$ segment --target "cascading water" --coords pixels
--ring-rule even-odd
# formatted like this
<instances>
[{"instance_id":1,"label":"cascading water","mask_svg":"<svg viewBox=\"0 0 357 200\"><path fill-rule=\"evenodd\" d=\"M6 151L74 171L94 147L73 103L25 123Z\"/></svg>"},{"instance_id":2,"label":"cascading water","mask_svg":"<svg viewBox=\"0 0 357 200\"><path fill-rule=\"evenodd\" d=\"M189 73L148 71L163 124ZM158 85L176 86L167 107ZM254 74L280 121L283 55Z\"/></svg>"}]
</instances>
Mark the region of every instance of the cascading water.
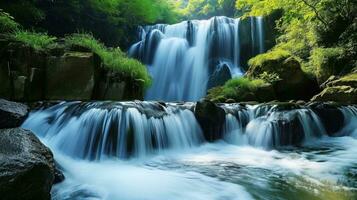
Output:
<instances>
[{"instance_id":1,"label":"cascading water","mask_svg":"<svg viewBox=\"0 0 357 200\"><path fill-rule=\"evenodd\" d=\"M194 114L195 103L182 104L150 102L68 102L32 112L22 126L35 132L45 144L51 148L57 161L63 169L66 177L64 182L55 186L52 191L53 199L163 199L170 199L292 199L295 195L306 199L353 199L357 198L357 179L355 179L357 163L357 141L355 134L357 115L357 107L353 106L338 107L343 115L343 128L334 135L344 137L328 137L320 116L310 107L283 108L277 105L255 105L225 104L219 105L226 111L226 119L223 125L223 140L215 143L206 143L201 128ZM301 187L309 184L309 188ZM279 151L273 149L278 146Z\"/></svg>"},{"instance_id":2,"label":"cascading water","mask_svg":"<svg viewBox=\"0 0 357 200\"><path fill-rule=\"evenodd\" d=\"M137 58L147 65L150 73L153 78L153 83L146 95L146 100L185 101L193 101L198 100L204 96L208 87L216 86L216 83L209 83L225 66L229 72L229 77L225 77L225 81L232 77L241 76L244 71L241 64L241 52L250 51L249 49L244 49L240 46L241 41L248 41L251 50L250 57L265 51L264 42L263 17L250 17L251 26L244 26L244 29L249 29L250 35L241 35L240 19L235 19L224 17L215 17L208 20L200 20L186 21L172 25L157 25L140 28L139 35L140 41L132 46L129 51L130 56Z\"/></svg>"}]
</instances>

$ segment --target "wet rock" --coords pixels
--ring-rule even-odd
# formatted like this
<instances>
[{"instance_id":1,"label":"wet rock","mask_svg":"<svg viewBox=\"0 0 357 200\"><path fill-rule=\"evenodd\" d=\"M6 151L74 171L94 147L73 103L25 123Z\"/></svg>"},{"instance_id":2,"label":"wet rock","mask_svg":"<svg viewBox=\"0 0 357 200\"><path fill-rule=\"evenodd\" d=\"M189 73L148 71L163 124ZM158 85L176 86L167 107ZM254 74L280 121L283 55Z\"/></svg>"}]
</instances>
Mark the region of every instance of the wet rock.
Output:
<instances>
[{"instance_id":1,"label":"wet rock","mask_svg":"<svg viewBox=\"0 0 357 200\"><path fill-rule=\"evenodd\" d=\"M208 89L218 86L221 86L225 84L225 82L232 78L230 70L228 65L226 64L222 64L217 67L217 68L209 78L208 83Z\"/></svg>"},{"instance_id":2,"label":"wet rock","mask_svg":"<svg viewBox=\"0 0 357 200\"><path fill-rule=\"evenodd\" d=\"M310 107L319 117L324 126L326 131L328 135L332 136L333 135L343 128L344 124L344 116L342 112L339 108L339 105L335 103L317 103L317 102L309 105L309 109Z\"/></svg>"},{"instance_id":3,"label":"wet rock","mask_svg":"<svg viewBox=\"0 0 357 200\"><path fill-rule=\"evenodd\" d=\"M54 165L53 156L50 150L42 144L36 136L32 132L18 128L13 129L0 129L0 195L2 200L22 200L27 199L46 200L50 200L50 192L54 178Z\"/></svg>"},{"instance_id":4,"label":"wet rock","mask_svg":"<svg viewBox=\"0 0 357 200\"><path fill-rule=\"evenodd\" d=\"M357 89L350 86L332 86L334 87L329 87L325 88L322 92L314 96L311 100L312 101L317 101L321 102L332 101L338 102L340 103L353 104L357 103Z\"/></svg>"},{"instance_id":5,"label":"wet rock","mask_svg":"<svg viewBox=\"0 0 357 200\"><path fill-rule=\"evenodd\" d=\"M202 100L198 102L197 103L194 112L195 116L199 123L202 129L204 134L207 141L213 141L222 138L222 134L223 132L222 128L225 121L225 113L224 109L223 109L212 102L207 100Z\"/></svg>"},{"instance_id":6,"label":"wet rock","mask_svg":"<svg viewBox=\"0 0 357 200\"><path fill-rule=\"evenodd\" d=\"M65 179L65 177L62 171L63 171L63 169L58 162L55 162L54 177L53 185L54 184L55 184L63 182Z\"/></svg>"},{"instance_id":7,"label":"wet rock","mask_svg":"<svg viewBox=\"0 0 357 200\"><path fill-rule=\"evenodd\" d=\"M12 102L2 99L0 99L0 129L7 128L12 128L19 127L25 119L27 116L29 108L26 105L18 103Z\"/></svg>"}]
</instances>

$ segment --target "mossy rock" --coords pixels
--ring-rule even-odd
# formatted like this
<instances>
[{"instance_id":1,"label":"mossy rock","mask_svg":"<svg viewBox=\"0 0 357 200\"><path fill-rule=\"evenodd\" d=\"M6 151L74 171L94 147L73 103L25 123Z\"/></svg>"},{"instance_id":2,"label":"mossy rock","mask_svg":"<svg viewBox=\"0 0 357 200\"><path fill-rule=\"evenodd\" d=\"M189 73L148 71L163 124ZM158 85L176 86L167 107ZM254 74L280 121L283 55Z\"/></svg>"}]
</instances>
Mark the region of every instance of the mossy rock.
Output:
<instances>
[{"instance_id":1,"label":"mossy rock","mask_svg":"<svg viewBox=\"0 0 357 200\"><path fill-rule=\"evenodd\" d=\"M356 104L357 102L357 89L350 86L332 86L334 87L329 87L325 88L322 92L317 95L316 95L310 100L315 101L325 102L328 101L333 101L341 103L354 104Z\"/></svg>"},{"instance_id":2,"label":"mossy rock","mask_svg":"<svg viewBox=\"0 0 357 200\"><path fill-rule=\"evenodd\" d=\"M340 78L336 80L329 81L326 85L327 87L340 86L345 86L343 85L354 87L352 88L357 88L357 72L353 72Z\"/></svg>"},{"instance_id":3,"label":"mossy rock","mask_svg":"<svg viewBox=\"0 0 357 200\"><path fill-rule=\"evenodd\" d=\"M272 83L276 95L278 100L283 101L294 99L296 100L299 99L306 100L311 98L315 94L319 91L319 89L316 81L308 76L302 69L299 60L291 55L289 52L282 50L274 50L267 53L259 55L249 61L250 66L246 74L249 79L260 78L264 74L273 74L277 76L278 80L265 80Z\"/></svg>"}]
</instances>

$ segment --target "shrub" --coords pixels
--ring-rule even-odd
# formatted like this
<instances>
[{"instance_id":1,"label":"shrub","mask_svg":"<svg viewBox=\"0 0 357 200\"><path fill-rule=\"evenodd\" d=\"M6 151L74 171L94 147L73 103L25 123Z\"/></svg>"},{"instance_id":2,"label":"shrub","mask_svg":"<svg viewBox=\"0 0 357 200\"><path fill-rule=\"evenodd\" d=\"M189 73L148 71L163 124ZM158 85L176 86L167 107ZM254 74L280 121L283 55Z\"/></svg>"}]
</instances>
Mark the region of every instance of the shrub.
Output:
<instances>
[{"instance_id":1,"label":"shrub","mask_svg":"<svg viewBox=\"0 0 357 200\"><path fill-rule=\"evenodd\" d=\"M15 22L13 17L8 14L9 13L3 12L0 8L0 32L3 33L8 33L13 32L18 30L20 26L17 22Z\"/></svg>"},{"instance_id":2,"label":"shrub","mask_svg":"<svg viewBox=\"0 0 357 200\"><path fill-rule=\"evenodd\" d=\"M37 50L44 50L55 44L56 37L50 36L46 34L48 33L38 33L30 31L17 30L13 35L13 38L17 41L21 42Z\"/></svg>"},{"instance_id":3,"label":"shrub","mask_svg":"<svg viewBox=\"0 0 357 200\"><path fill-rule=\"evenodd\" d=\"M151 83L151 79L148 73L146 68L143 64L138 61L134 59L128 58L125 53L118 48L110 49L106 48L102 43L95 39L92 35L86 34L74 34L65 38L65 42L67 46L80 46L91 49L95 53L101 58L103 62L105 67L109 68L114 70L125 74L137 80L142 80L143 87L148 87Z\"/></svg>"},{"instance_id":4,"label":"shrub","mask_svg":"<svg viewBox=\"0 0 357 200\"><path fill-rule=\"evenodd\" d=\"M328 79L331 75L336 75L342 71L344 67L343 57L344 53L344 49L342 48L315 48L312 52L310 59L310 66L314 72L314 73L318 79L319 82L321 83Z\"/></svg>"}]
</instances>

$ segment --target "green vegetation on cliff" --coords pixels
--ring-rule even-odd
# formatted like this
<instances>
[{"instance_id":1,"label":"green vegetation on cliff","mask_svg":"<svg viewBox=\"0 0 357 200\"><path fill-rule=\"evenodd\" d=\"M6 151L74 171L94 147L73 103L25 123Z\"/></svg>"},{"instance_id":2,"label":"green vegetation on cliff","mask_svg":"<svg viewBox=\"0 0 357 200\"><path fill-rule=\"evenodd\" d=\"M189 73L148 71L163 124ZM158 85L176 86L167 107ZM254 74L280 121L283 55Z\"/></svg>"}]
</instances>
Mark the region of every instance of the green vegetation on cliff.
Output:
<instances>
[{"instance_id":1,"label":"green vegetation on cliff","mask_svg":"<svg viewBox=\"0 0 357 200\"><path fill-rule=\"evenodd\" d=\"M240 0L235 3L237 8L245 11L247 15L269 15L277 10L281 10L283 14L281 19L277 23L277 27L281 33L276 46L267 54L272 55L277 55L283 51L287 51L298 59L306 72L312 74L318 78L320 83L325 81L332 75L339 75L347 73L357 64L357 50L356 45L357 41L352 30L356 30L357 24L355 17L355 13L357 10L357 4L352 0L341 1L329 0ZM267 58L268 60L268 55L264 56L258 56L260 60Z\"/></svg>"},{"instance_id":2,"label":"green vegetation on cliff","mask_svg":"<svg viewBox=\"0 0 357 200\"><path fill-rule=\"evenodd\" d=\"M343 76L350 73L356 68L357 64L357 37L356 37L357 25L355 14L357 11L357 4L352 0L341 1L329 0L238 0L236 3L236 8L244 12L244 16L268 16L278 12L282 13L282 17L276 22L276 27L279 32L276 45L266 53L257 56L253 58L248 62L249 68L245 76L251 80L258 79L262 79L271 84L277 100L283 101L288 100L297 99L309 100L315 95L313 100L346 102L351 103L357 102L357 91L353 75ZM232 96L231 94L238 94L233 92L224 92L226 86L219 88L215 88L209 91L208 98L221 101L228 98L238 99L243 101L250 100L251 97ZM257 101L268 101L269 98L261 99L258 92L252 93ZM252 92L250 88L238 87L246 90L238 92L241 94ZM347 78L350 81L342 81Z\"/></svg>"},{"instance_id":3,"label":"green vegetation on cliff","mask_svg":"<svg viewBox=\"0 0 357 200\"><path fill-rule=\"evenodd\" d=\"M98 55L104 67L119 73L124 77L136 83L145 90L151 83L151 79L145 66L135 59L128 58L126 54L121 51L119 47L115 48L108 48L102 43L97 40L90 34L72 34L64 38L64 40L59 40L54 36L44 33L33 31L29 31L25 29L20 25L7 13L0 10L0 29L5 30L0 37L9 42L15 42L23 44L37 51L40 51L46 54L50 54L53 49L61 51L90 51ZM32 62L29 60L25 62Z\"/></svg>"},{"instance_id":4,"label":"green vegetation on cliff","mask_svg":"<svg viewBox=\"0 0 357 200\"><path fill-rule=\"evenodd\" d=\"M13 35L14 40L21 42L37 50L44 50L51 46L55 44L56 37L50 36L46 33L39 33L23 30L17 30Z\"/></svg>"},{"instance_id":5,"label":"green vegetation on cliff","mask_svg":"<svg viewBox=\"0 0 357 200\"><path fill-rule=\"evenodd\" d=\"M128 75L137 80L142 80L143 86L147 87L151 84L151 79L147 71L146 67L137 60L126 57L126 54L121 51L120 48L108 48L106 47L92 36L88 34L74 34L65 38L65 42L67 46L81 46L90 49L100 57L105 67L109 68L122 73Z\"/></svg>"}]
</instances>

